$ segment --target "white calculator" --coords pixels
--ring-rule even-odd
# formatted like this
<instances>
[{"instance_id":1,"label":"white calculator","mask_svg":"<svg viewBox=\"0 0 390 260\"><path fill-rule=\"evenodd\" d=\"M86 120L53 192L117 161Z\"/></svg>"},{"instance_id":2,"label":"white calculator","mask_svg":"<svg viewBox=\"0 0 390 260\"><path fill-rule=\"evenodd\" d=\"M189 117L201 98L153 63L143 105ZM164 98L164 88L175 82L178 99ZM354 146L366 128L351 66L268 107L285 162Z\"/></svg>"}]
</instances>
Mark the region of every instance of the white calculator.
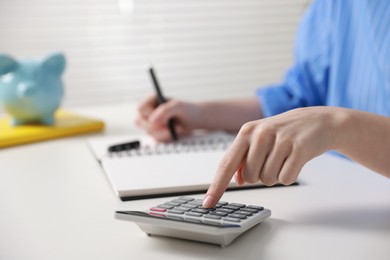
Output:
<instances>
[{"instance_id":1,"label":"white calculator","mask_svg":"<svg viewBox=\"0 0 390 260\"><path fill-rule=\"evenodd\" d=\"M214 244L224 247L230 244L233 240L246 231L271 216L271 211L259 205L247 205L240 203L231 203L219 201L214 208L202 208L202 200L189 197L179 197L179 198L171 200L153 207L145 211L117 211L115 215L117 219L135 222L147 235L155 235L172 237Z\"/></svg>"}]
</instances>

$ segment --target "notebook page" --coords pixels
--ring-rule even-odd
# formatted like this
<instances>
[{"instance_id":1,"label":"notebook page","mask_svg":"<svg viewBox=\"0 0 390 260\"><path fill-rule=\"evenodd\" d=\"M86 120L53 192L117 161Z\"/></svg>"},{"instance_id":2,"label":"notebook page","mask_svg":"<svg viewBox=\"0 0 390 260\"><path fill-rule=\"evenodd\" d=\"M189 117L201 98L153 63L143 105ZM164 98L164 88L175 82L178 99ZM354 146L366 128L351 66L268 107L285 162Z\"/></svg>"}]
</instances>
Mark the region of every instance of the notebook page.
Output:
<instances>
[{"instance_id":1,"label":"notebook page","mask_svg":"<svg viewBox=\"0 0 390 260\"><path fill-rule=\"evenodd\" d=\"M181 138L179 142L169 143L157 143L148 136L144 136L136 138L132 136L123 137L123 136L95 138L88 140L88 144L95 154L96 158L100 158L101 165L109 180L116 194L122 199L128 199L134 197L149 197L154 195L158 196L166 194L205 191L210 184L220 161L227 148L233 140L235 136L222 132L211 132L213 133L201 134L185 138ZM135 140L141 141L141 145L140 149L120 152L108 152L107 148L111 145ZM252 186L257 187L265 185L259 184L246 184L239 187L242 188ZM239 186L232 180L228 188L232 188Z\"/></svg>"}]
</instances>

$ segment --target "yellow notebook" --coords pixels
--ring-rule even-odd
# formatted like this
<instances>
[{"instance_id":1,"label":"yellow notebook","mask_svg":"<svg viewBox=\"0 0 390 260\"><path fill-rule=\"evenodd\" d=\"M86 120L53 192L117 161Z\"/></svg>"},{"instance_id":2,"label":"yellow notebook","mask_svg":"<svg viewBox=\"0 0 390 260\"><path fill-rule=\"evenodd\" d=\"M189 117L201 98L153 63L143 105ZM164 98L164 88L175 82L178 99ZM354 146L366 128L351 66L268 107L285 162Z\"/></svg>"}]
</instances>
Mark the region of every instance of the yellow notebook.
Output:
<instances>
[{"instance_id":1,"label":"yellow notebook","mask_svg":"<svg viewBox=\"0 0 390 260\"><path fill-rule=\"evenodd\" d=\"M15 127L11 126L10 122L11 118L7 117L0 118L0 148L40 141L85 133L100 131L104 128L104 122L94 119L59 110L55 115L55 124L50 126L34 124L17 126Z\"/></svg>"}]
</instances>

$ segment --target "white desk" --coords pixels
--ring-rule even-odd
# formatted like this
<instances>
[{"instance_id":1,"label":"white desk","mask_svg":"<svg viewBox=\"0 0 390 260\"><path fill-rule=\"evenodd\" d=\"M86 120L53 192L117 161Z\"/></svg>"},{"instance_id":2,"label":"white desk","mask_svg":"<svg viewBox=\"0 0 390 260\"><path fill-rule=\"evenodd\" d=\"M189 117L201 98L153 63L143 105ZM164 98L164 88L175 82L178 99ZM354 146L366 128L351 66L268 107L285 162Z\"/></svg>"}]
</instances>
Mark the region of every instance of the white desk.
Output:
<instances>
[{"instance_id":1,"label":"white desk","mask_svg":"<svg viewBox=\"0 0 390 260\"><path fill-rule=\"evenodd\" d=\"M134 223L114 220L114 210L144 209L168 198L122 202L116 197L104 174L86 146L85 140L89 135L55 140L0 150L0 260L91 259L295 259L381 259L390 260L390 180L347 161L329 156L322 156L308 163L300 176L301 185L297 186L228 192L224 195L223 200L255 204L261 204L271 209L273 214L271 218L239 238L227 248L173 239L145 236ZM105 134L138 133L132 123L135 106L118 106L73 110L105 119L107 126Z\"/></svg>"}]
</instances>

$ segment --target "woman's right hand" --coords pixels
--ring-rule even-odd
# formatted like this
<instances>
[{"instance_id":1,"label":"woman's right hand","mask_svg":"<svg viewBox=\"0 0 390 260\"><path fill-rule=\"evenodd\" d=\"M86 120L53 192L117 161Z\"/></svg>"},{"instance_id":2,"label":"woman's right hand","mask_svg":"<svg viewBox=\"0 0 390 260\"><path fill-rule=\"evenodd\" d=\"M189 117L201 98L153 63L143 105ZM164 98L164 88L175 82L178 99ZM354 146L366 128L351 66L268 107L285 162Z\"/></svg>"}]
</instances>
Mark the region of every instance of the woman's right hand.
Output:
<instances>
[{"instance_id":1,"label":"woman's right hand","mask_svg":"<svg viewBox=\"0 0 390 260\"><path fill-rule=\"evenodd\" d=\"M172 99L158 106L156 95L150 95L140 102L138 109L138 114L136 120L136 124L143 129L156 140L162 142L172 140L168 126L168 122L171 118L175 122L174 126L178 135L181 136L191 133L191 131L197 127L198 123L201 119L201 108L193 103L185 102Z\"/></svg>"}]
</instances>

